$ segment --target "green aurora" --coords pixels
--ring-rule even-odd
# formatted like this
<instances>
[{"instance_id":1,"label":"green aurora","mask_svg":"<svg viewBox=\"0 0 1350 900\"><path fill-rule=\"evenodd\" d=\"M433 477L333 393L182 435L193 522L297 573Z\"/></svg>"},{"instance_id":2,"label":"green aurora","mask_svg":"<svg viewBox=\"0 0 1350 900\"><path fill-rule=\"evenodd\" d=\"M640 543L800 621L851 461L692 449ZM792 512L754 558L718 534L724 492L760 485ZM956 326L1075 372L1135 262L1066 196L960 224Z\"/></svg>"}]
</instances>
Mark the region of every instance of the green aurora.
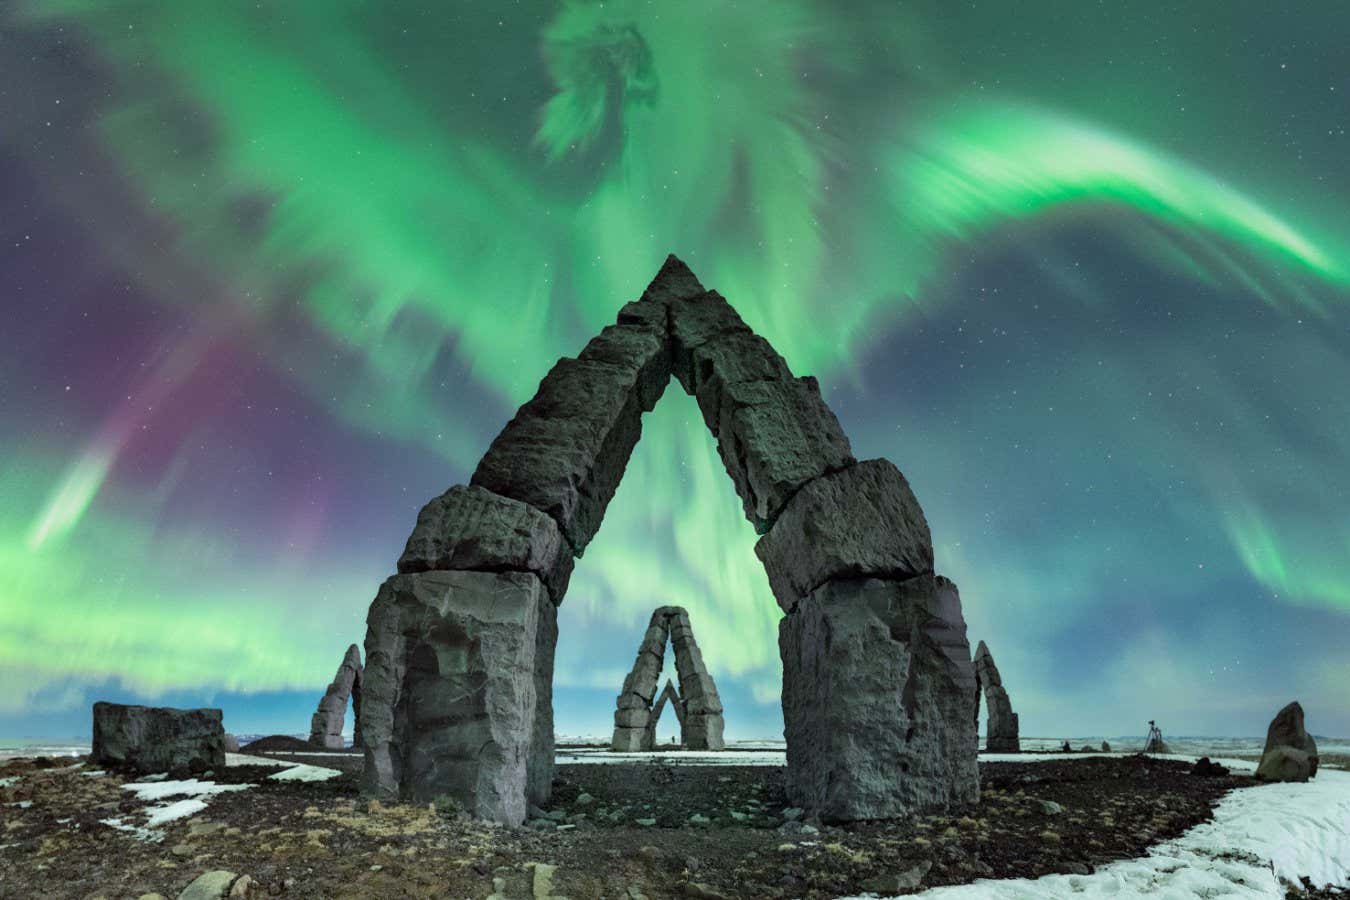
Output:
<instances>
[{"instance_id":1,"label":"green aurora","mask_svg":"<svg viewBox=\"0 0 1350 900\"><path fill-rule=\"evenodd\" d=\"M1106 441L1204 542L1222 583L1177 558L1157 565L1155 577L1207 594L1243 579L1274 610L1302 608L1350 625L1346 480L1324 481L1350 448L1350 401L1325 387L1350 374L1345 342L1350 268L1342 210L1350 188L1268 146L1286 95L1223 54L1262 17L1246 7L1198 38L1189 25L1214 18L1198 8L1150 25L1041 4L1018 23L996 8L947 14L942 4L862 4L846 19L824 2L579 2L436 14L401 4L298 2L262 8L203 2L23 0L5 24L3 74L42 73L12 50L70 41L93 60L100 85L31 83L45 104L7 108L1 146L35 176L48 201L97 237L102 266L128 275L145 304L194 328L164 340L119 403L67 430L38 423L7 440L0 525L0 658L33 687L0 701L14 715L111 679L147 697L170 691L306 691L324 683L345 643L360 639L365 605L394 559L418 504L470 472L487 443L558 357L572 354L647 282L666 253L676 250L802 373L819 375L861 454L891 456L912 478L933 522L941 567L961 582L973 630L1017 634L1000 663L1028 686L1030 720L1050 722L1056 673L1033 650L1058 638L1047 623L1017 629L1017 609L1064 608L1065 627L1091 619L1102 545L1127 547L1143 520L1112 517L1105 490L1094 541L1083 541L1084 522L1033 527L1039 559L1013 520L990 527L968 489L980 453L952 461L971 434L882 389L921 353L895 353L896 341L953 320L981 328L959 273L972 261L1047 260L1067 232L1105 235L1117 264L1193 290L1198 320L1141 352L1089 336L1051 380L1031 372L1020 385L1028 407L1053 411L1066 384L1093 384L1067 422L1045 417L1070 469L1072 448ZM652 415L603 529L580 563L564 610L558 685L612 692L631 657L628 636L659 603L689 607L710 663L769 711L778 700L777 611L752 551L754 540L692 401L672 391ZM212 466L225 432L198 421L161 466L139 466L136 446L163 408L203 390L221 347L248 347L255 364L325 416L327 434L389 444L422 461L377 530L359 514L315 514L318 533L345 535L297 562L285 553L285 524L217 516L209 499L231 475ZM1194 407L1129 414L1156 368L1187 374L1223 428L1197 431ZM1060 307L1093 315L1138 299L1053 259L1039 269L1061 289ZM1333 115L1307 157L1344 159L1346 73L1301 76L1326 94L1305 115ZM1193 358L1196 337L1235 314L1304 329L1274 349L1242 327L1223 358ZM28 143L64 87L86 91L63 147ZM1117 681L1142 649L1181 653L1161 620L1118 656ZM1255 353L1280 375L1260 397L1229 370ZM1003 389L974 371L951 403L969 411ZM1331 41L1334 4L1281 28ZM616 643L600 654L565 634L600 627ZM1305 690L1315 696L1346 671L1313 667ZM1271 34L1265 78L1281 79L1280 34ZM984 421L1001 434L1012 408L991 400ZM1092 423L1092 409L1122 410L1120 424ZM1290 397L1317 398L1290 427ZM1283 477L1264 467L1273 447L1289 461ZM100 167L95 180L74 176L89 158ZM579 730L607 713L576 713Z\"/></svg>"}]
</instances>

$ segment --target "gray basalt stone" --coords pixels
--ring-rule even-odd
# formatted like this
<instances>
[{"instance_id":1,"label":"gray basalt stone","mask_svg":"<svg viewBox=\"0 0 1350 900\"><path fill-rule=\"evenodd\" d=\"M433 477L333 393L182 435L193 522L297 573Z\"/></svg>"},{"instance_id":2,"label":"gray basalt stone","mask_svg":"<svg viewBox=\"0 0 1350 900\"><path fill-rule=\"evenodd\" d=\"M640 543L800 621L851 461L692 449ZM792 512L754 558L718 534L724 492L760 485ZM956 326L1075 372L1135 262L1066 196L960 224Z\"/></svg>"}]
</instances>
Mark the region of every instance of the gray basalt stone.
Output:
<instances>
[{"instance_id":1,"label":"gray basalt stone","mask_svg":"<svg viewBox=\"0 0 1350 900\"><path fill-rule=\"evenodd\" d=\"M95 764L142 774L164 772L179 775L223 767L225 763L225 735L222 724L222 712L218 709L183 709L117 704L99 701L93 704L92 744L91 757Z\"/></svg>"},{"instance_id":2,"label":"gray basalt stone","mask_svg":"<svg viewBox=\"0 0 1350 900\"><path fill-rule=\"evenodd\" d=\"M612 741L611 748L617 752L637 752L648 748L644 747L646 731L646 727L639 728L616 728Z\"/></svg>"},{"instance_id":3,"label":"gray basalt stone","mask_svg":"<svg viewBox=\"0 0 1350 900\"><path fill-rule=\"evenodd\" d=\"M817 381L808 377L784 381L746 382L727 386L722 398L717 436L719 453L742 501L746 516L761 534L766 533L789 499L800 487L826 473L854 464L849 444L835 417L821 398Z\"/></svg>"},{"instance_id":4,"label":"gray basalt stone","mask_svg":"<svg viewBox=\"0 0 1350 900\"><path fill-rule=\"evenodd\" d=\"M1002 683L1001 676L985 643L981 641L977 648L974 660L974 668L976 679L976 715L978 723L978 705L980 694L984 697L987 712L986 727L986 751L991 752L1015 753L1020 752L1019 723L1017 714L1013 712L1008 694Z\"/></svg>"},{"instance_id":5,"label":"gray basalt stone","mask_svg":"<svg viewBox=\"0 0 1350 900\"><path fill-rule=\"evenodd\" d=\"M639 402L644 412L652 410L663 394L670 378L670 361L664 328L658 330L638 325L617 324L605 327L598 336L590 341L578 356L580 361L594 361L626 368L636 366L638 372L637 385Z\"/></svg>"},{"instance_id":6,"label":"gray basalt stone","mask_svg":"<svg viewBox=\"0 0 1350 900\"><path fill-rule=\"evenodd\" d=\"M534 661L535 709L530 754L527 764L527 803L542 807L547 806L551 798L553 776L555 765L555 745L552 684L558 631L556 604L541 605L536 633L536 644Z\"/></svg>"},{"instance_id":7,"label":"gray basalt stone","mask_svg":"<svg viewBox=\"0 0 1350 900\"><path fill-rule=\"evenodd\" d=\"M544 582L556 604L562 601L574 564L572 552L554 519L527 503L499 495L481 487L456 485L425 505L419 513L417 523L398 562L398 571L403 574L432 570L531 571Z\"/></svg>"},{"instance_id":8,"label":"gray basalt stone","mask_svg":"<svg viewBox=\"0 0 1350 900\"><path fill-rule=\"evenodd\" d=\"M1319 762L1318 748L1314 739L1305 729L1304 712L1299 702L1293 701L1279 711L1269 726L1262 758L1256 774L1261 780L1282 781L1303 781L1316 775Z\"/></svg>"},{"instance_id":9,"label":"gray basalt stone","mask_svg":"<svg viewBox=\"0 0 1350 900\"><path fill-rule=\"evenodd\" d=\"M552 516L575 554L579 556L596 532L641 432L643 367L564 358L545 376L534 398L524 405L490 446L471 479L472 484L528 504Z\"/></svg>"},{"instance_id":10,"label":"gray basalt stone","mask_svg":"<svg viewBox=\"0 0 1350 900\"><path fill-rule=\"evenodd\" d=\"M349 699L354 707L356 721L355 734L358 741L360 732L360 688L363 670L360 649L353 643L347 650L332 680L320 701L311 721L310 744L321 749L345 749L345 743L342 737L342 731Z\"/></svg>"},{"instance_id":11,"label":"gray basalt stone","mask_svg":"<svg viewBox=\"0 0 1350 900\"><path fill-rule=\"evenodd\" d=\"M667 680L666 684L651 711L647 724L643 740L643 750L653 750L656 744L655 729L668 701L674 711L683 735L684 724L686 719L685 706L675 686L671 681Z\"/></svg>"},{"instance_id":12,"label":"gray basalt stone","mask_svg":"<svg viewBox=\"0 0 1350 900\"><path fill-rule=\"evenodd\" d=\"M788 503L771 528L756 544L756 553L765 566L773 593L785 611L825 581L839 578L878 577L900 581L933 571L933 552L929 527L921 508L903 474L887 459L873 459L818 477L803 486Z\"/></svg>"},{"instance_id":13,"label":"gray basalt stone","mask_svg":"<svg viewBox=\"0 0 1350 900\"><path fill-rule=\"evenodd\" d=\"M540 623L555 613L553 604L538 578L526 572L431 571L390 577L381 587L368 616L362 733L366 757L362 786L367 795L422 803L449 797L475 816L515 826L525 819L529 761L543 744L535 731Z\"/></svg>"},{"instance_id":14,"label":"gray basalt stone","mask_svg":"<svg viewBox=\"0 0 1350 900\"><path fill-rule=\"evenodd\" d=\"M925 575L902 582L871 579L827 582L803 600L780 622L780 648L784 665L783 706L788 753L787 791L791 802L828 821L886 818L977 801L979 790L969 652L954 652L965 627L942 616L942 592L934 576Z\"/></svg>"},{"instance_id":15,"label":"gray basalt stone","mask_svg":"<svg viewBox=\"0 0 1350 900\"><path fill-rule=\"evenodd\" d=\"M724 750L724 720L722 714L696 714L688 711L682 724L682 738L685 748L693 750Z\"/></svg>"}]
</instances>

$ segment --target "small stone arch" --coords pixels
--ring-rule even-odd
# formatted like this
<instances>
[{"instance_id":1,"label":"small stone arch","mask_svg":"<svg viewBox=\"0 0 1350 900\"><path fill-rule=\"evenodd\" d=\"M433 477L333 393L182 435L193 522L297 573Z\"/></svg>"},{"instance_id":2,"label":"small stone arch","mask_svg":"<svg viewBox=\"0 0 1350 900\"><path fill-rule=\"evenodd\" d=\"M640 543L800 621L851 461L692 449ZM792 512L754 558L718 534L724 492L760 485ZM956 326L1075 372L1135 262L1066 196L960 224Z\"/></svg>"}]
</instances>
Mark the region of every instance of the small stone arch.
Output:
<instances>
[{"instance_id":1,"label":"small stone arch","mask_svg":"<svg viewBox=\"0 0 1350 900\"><path fill-rule=\"evenodd\" d=\"M677 606L664 606L654 612L638 650L635 662L616 701L615 726L611 746L616 751L652 750L654 745L655 726L668 698L674 707L681 727L682 743L689 750L721 750L724 746L723 707L713 678L706 668L686 610ZM664 692L654 701L668 643L672 646L680 685L679 691L668 681Z\"/></svg>"},{"instance_id":2,"label":"small stone arch","mask_svg":"<svg viewBox=\"0 0 1350 900\"><path fill-rule=\"evenodd\" d=\"M983 694L986 710L986 751L991 752L1020 753L1019 722L1018 716L1012 709L1009 696L1002 683L1001 676L985 643L981 640L974 656L975 684L975 718L978 725L980 695Z\"/></svg>"},{"instance_id":3,"label":"small stone arch","mask_svg":"<svg viewBox=\"0 0 1350 900\"><path fill-rule=\"evenodd\" d=\"M361 688L363 673L360 648L353 643L347 650L332 681L320 701L311 721L310 744L323 749L345 749L342 731L349 699L354 713L354 748L361 748Z\"/></svg>"},{"instance_id":4,"label":"small stone arch","mask_svg":"<svg viewBox=\"0 0 1350 900\"><path fill-rule=\"evenodd\" d=\"M523 820L528 803L546 803L554 757L551 698L557 607L564 597L573 565L596 532L641 432L641 416L655 406L672 375L697 402L745 512L761 537L755 547L784 616L779 629L789 799L826 820L884 818L978 799L972 663L956 586L934 573L930 532L921 508L902 473L886 459L858 461L813 377L798 377L717 292L706 290L682 262L671 255L650 285L573 358L561 358L488 449L467 485L456 485L423 507L394 575L380 587L367 619L363 791L373 796L423 802L449 794L477 816L514 825ZM449 698L410 697L407 653L445 623L454 623L483 647L478 695ZM455 716L419 731L418 703L487 709L487 717Z\"/></svg>"}]
</instances>

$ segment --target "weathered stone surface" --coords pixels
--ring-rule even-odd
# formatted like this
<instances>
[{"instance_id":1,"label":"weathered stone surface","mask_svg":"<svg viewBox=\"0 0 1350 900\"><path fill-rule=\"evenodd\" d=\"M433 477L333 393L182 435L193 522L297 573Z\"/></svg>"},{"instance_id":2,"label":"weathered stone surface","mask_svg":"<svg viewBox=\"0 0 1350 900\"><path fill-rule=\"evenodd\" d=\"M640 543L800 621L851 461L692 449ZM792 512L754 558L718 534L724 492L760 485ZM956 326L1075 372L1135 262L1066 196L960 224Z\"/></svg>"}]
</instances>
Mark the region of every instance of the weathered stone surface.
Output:
<instances>
[{"instance_id":1,"label":"weathered stone surface","mask_svg":"<svg viewBox=\"0 0 1350 900\"><path fill-rule=\"evenodd\" d=\"M220 900L225 897L238 876L233 872L225 870L213 870L200 875L189 884L178 895L178 900Z\"/></svg>"},{"instance_id":2,"label":"weathered stone surface","mask_svg":"<svg viewBox=\"0 0 1350 900\"><path fill-rule=\"evenodd\" d=\"M649 703L653 700L656 695L657 687L662 666L661 660L649 653L639 651L634 667L625 680L621 694L636 694Z\"/></svg>"},{"instance_id":3,"label":"weathered stone surface","mask_svg":"<svg viewBox=\"0 0 1350 900\"><path fill-rule=\"evenodd\" d=\"M1262 759L1257 771L1257 777L1266 780L1306 780L1316 775L1319 759L1316 742L1305 730L1304 713L1300 703L1295 701L1288 704L1279 711L1269 726Z\"/></svg>"},{"instance_id":4,"label":"weathered stone surface","mask_svg":"<svg viewBox=\"0 0 1350 900\"><path fill-rule=\"evenodd\" d=\"M1275 782L1306 781L1315 775L1316 767L1312 758L1306 753L1291 746L1279 745L1263 753L1255 775L1258 780Z\"/></svg>"},{"instance_id":5,"label":"weathered stone surface","mask_svg":"<svg viewBox=\"0 0 1350 900\"><path fill-rule=\"evenodd\" d=\"M578 358L583 361L594 361L625 368L636 367L639 402L643 411L649 411L655 407L670 380L670 358L664 326L659 329L638 325L615 324L605 328L584 347Z\"/></svg>"},{"instance_id":6,"label":"weathered stone surface","mask_svg":"<svg viewBox=\"0 0 1350 900\"><path fill-rule=\"evenodd\" d=\"M724 720L722 714L695 714L688 712L682 725L682 739L685 747L692 750L724 750Z\"/></svg>"},{"instance_id":7,"label":"weathered stone surface","mask_svg":"<svg viewBox=\"0 0 1350 900\"><path fill-rule=\"evenodd\" d=\"M473 815L512 825L522 822L526 813L527 765L540 744L534 730L537 712L536 673L540 620L554 613L552 602L538 577L526 572L431 571L390 577L381 587L368 616L362 733L366 756L362 790L373 796L423 802L450 797Z\"/></svg>"},{"instance_id":8,"label":"weathered stone surface","mask_svg":"<svg viewBox=\"0 0 1350 900\"><path fill-rule=\"evenodd\" d=\"M761 357L759 362L734 359L731 349L737 340L735 336L755 336L731 305L717 291L707 291L688 296L670 304L670 338L673 374L687 393L697 398L699 385L715 381L730 383L755 379L753 373L765 370L772 365L771 356L778 356L767 343L754 346L754 354ZM718 371L719 362L728 366L726 374L721 376ZM708 421L709 427L715 428L718 420ZM782 377L792 377L790 371ZM736 377L743 372L748 377Z\"/></svg>"},{"instance_id":9,"label":"weathered stone surface","mask_svg":"<svg viewBox=\"0 0 1350 900\"><path fill-rule=\"evenodd\" d=\"M170 772L175 774L196 773L226 765L221 709L180 709L117 704L99 701L93 704L92 747L91 754L93 762L99 765L142 773Z\"/></svg>"},{"instance_id":10,"label":"weathered stone surface","mask_svg":"<svg viewBox=\"0 0 1350 900\"><path fill-rule=\"evenodd\" d=\"M1001 676L985 643L981 641L977 648L974 660L975 681L976 717L978 723L978 706L981 693L984 698L987 712L986 727L986 751L991 752L1020 752L1019 723L1017 714L1013 712L1008 694L1001 681Z\"/></svg>"},{"instance_id":11,"label":"weathered stone surface","mask_svg":"<svg viewBox=\"0 0 1350 900\"><path fill-rule=\"evenodd\" d=\"M594 535L641 432L642 368L564 358L544 377L534 398L525 404L492 443L471 479L472 484L523 502L549 514L556 521L575 554L579 555Z\"/></svg>"},{"instance_id":12,"label":"weathered stone surface","mask_svg":"<svg viewBox=\"0 0 1350 900\"><path fill-rule=\"evenodd\" d=\"M314 746L323 749L345 749L345 743L341 735L349 699L354 707L357 722L355 734L359 740L360 686L363 668L359 646L352 644L348 648L338 669L312 717L309 742Z\"/></svg>"},{"instance_id":13,"label":"weathered stone surface","mask_svg":"<svg viewBox=\"0 0 1350 900\"><path fill-rule=\"evenodd\" d=\"M620 752L637 752L643 750L646 731L645 727L639 728L616 728L612 741L612 750Z\"/></svg>"},{"instance_id":14,"label":"weathered stone surface","mask_svg":"<svg viewBox=\"0 0 1350 900\"><path fill-rule=\"evenodd\" d=\"M901 583L874 579L829 581L800 602L780 624L780 648L784 665L783 703L788 763L787 789L790 801L827 820L886 818L976 801L978 793L971 664L967 645L963 660L956 633L965 627L939 615L948 603L934 576L924 575Z\"/></svg>"},{"instance_id":15,"label":"weathered stone surface","mask_svg":"<svg viewBox=\"0 0 1350 900\"><path fill-rule=\"evenodd\" d=\"M534 662L534 679L536 700L530 754L527 764L527 778L526 795L528 804L545 807L551 798L555 758L555 742L552 697L552 687L555 653L558 635L556 604L547 604L541 607L536 632L536 644Z\"/></svg>"},{"instance_id":16,"label":"weathered stone surface","mask_svg":"<svg viewBox=\"0 0 1350 900\"><path fill-rule=\"evenodd\" d=\"M624 708L616 709L615 718L616 729L625 728L645 728L650 724L651 711L643 706L642 708Z\"/></svg>"},{"instance_id":17,"label":"weathered stone surface","mask_svg":"<svg viewBox=\"0 0 1350 900\"><path fill-rule=\"evenodd\" d=\"M528 503L502 496L482 487L456 485L425 505L419 513L417 523L398 562L398 571L405 574L431 570L532 571L544 582L556 604L562 601L574 564L571 546L565 541L556 520Z\"/></svg>"},{"instance_id":18,"label":"weathered stone surface","mask_svg":"<svg viewBox=\"0 0 1350 900\"><path fill-rule=\"evenodd\" d=\"M706 425L715 432L720 426L723 400L730 385L760 381L791 381L793 375L786 363L764 339L741 325L713 335L701 344L687 351L687 369L681 372L681 384L696 398ZM720 299L714 292L708 296Z\"/></svg>"},{"instance_id":19,"label":"weathered stone surface","mask_svg":"<svg viewBox=\"0 0 1350 900\"><path fill-rule=\"evenodd\" d=\"M849 444L835 417L821 398L817 381L808 377L784 381L757 381L728 385L722 396L717 434L719 454L740 496L746 516L761 534L767 532L788 500L804 484L828 472L854 464Z\"/></svg>"},{"instance_id":20,"label":"weathered stone surface","mask_svg":"<svg viewBox=\"0 0 1350 900\"><path fill-rule=\"evenodd\" d=\"M933 552L928 522L902 473L887 459L873 459L821 476L804 485L787 504L771 528L756 544L756 553L765 566L773 593L785 611L825 581L839 578L878 577L898 581L933 572Z\"/></svg>"}]
</instances>

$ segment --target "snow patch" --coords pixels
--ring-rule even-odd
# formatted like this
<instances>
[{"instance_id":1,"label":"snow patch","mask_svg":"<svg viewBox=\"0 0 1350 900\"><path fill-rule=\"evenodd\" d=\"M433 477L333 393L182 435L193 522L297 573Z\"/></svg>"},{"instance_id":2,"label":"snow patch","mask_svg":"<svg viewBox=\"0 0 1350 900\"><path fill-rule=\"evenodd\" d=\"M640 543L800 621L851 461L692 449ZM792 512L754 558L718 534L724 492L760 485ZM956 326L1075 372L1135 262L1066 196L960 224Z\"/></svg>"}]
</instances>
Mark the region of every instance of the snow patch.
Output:
<instances>
[{"instance_id":1,"label":"snow patch","mask_svg":"<svg viewBox=\"0 0 1350 900\"><path fill-rule=\"evenodd\" d=\"M81 777L100 777L106 775L106 771L102 770L92 770L78 773Z\"/></svg>"},{"instance_id":2,"label":"snow patch","mask_svg":"<svg viewBox=\"0 0 1350 900\"><path fill-rule=\"evenodd\" d=\"M245 790L256 786L251 784L223 785L208 781L199 781L195 779L188 779L177 781L166 781L150 783L137 782L122 785L122 789L134 792L139 800L146 801L159 800L174 796L199 797L228 792Z\"/></svg>"},{"instance_id":3,"label":"snow patch","mask_svg":"<svg viewBox=\"0 0 1350 900\"><path fill-rule=\"evenodd\" d=\"M190 798L149 808L149 816L145 827L153 829L172 821L194 815L206 809L207 805L204 800Z\"/></svg>"},{"instance_id":4,"label":"snow patch","mask_svg":"<svg viewBox=\"0 0 1350 900\"><path fill-rule=\"evenodd\" d=\"M6 778L0 778L0 788L8 787L16 783L20 780L20 776L11 776Z\"/></svg>"},{"instance_id":5,"label":"snow patch","mask_svg":"<svg viewBox=\"0 0 1350 900\"><path fill-rule=\"evenodd\" d=\"M325 781L343 774L340 770L304 764L300 764L268 776L269 780L314 782Z\"/></svg>"}]
</instances>

